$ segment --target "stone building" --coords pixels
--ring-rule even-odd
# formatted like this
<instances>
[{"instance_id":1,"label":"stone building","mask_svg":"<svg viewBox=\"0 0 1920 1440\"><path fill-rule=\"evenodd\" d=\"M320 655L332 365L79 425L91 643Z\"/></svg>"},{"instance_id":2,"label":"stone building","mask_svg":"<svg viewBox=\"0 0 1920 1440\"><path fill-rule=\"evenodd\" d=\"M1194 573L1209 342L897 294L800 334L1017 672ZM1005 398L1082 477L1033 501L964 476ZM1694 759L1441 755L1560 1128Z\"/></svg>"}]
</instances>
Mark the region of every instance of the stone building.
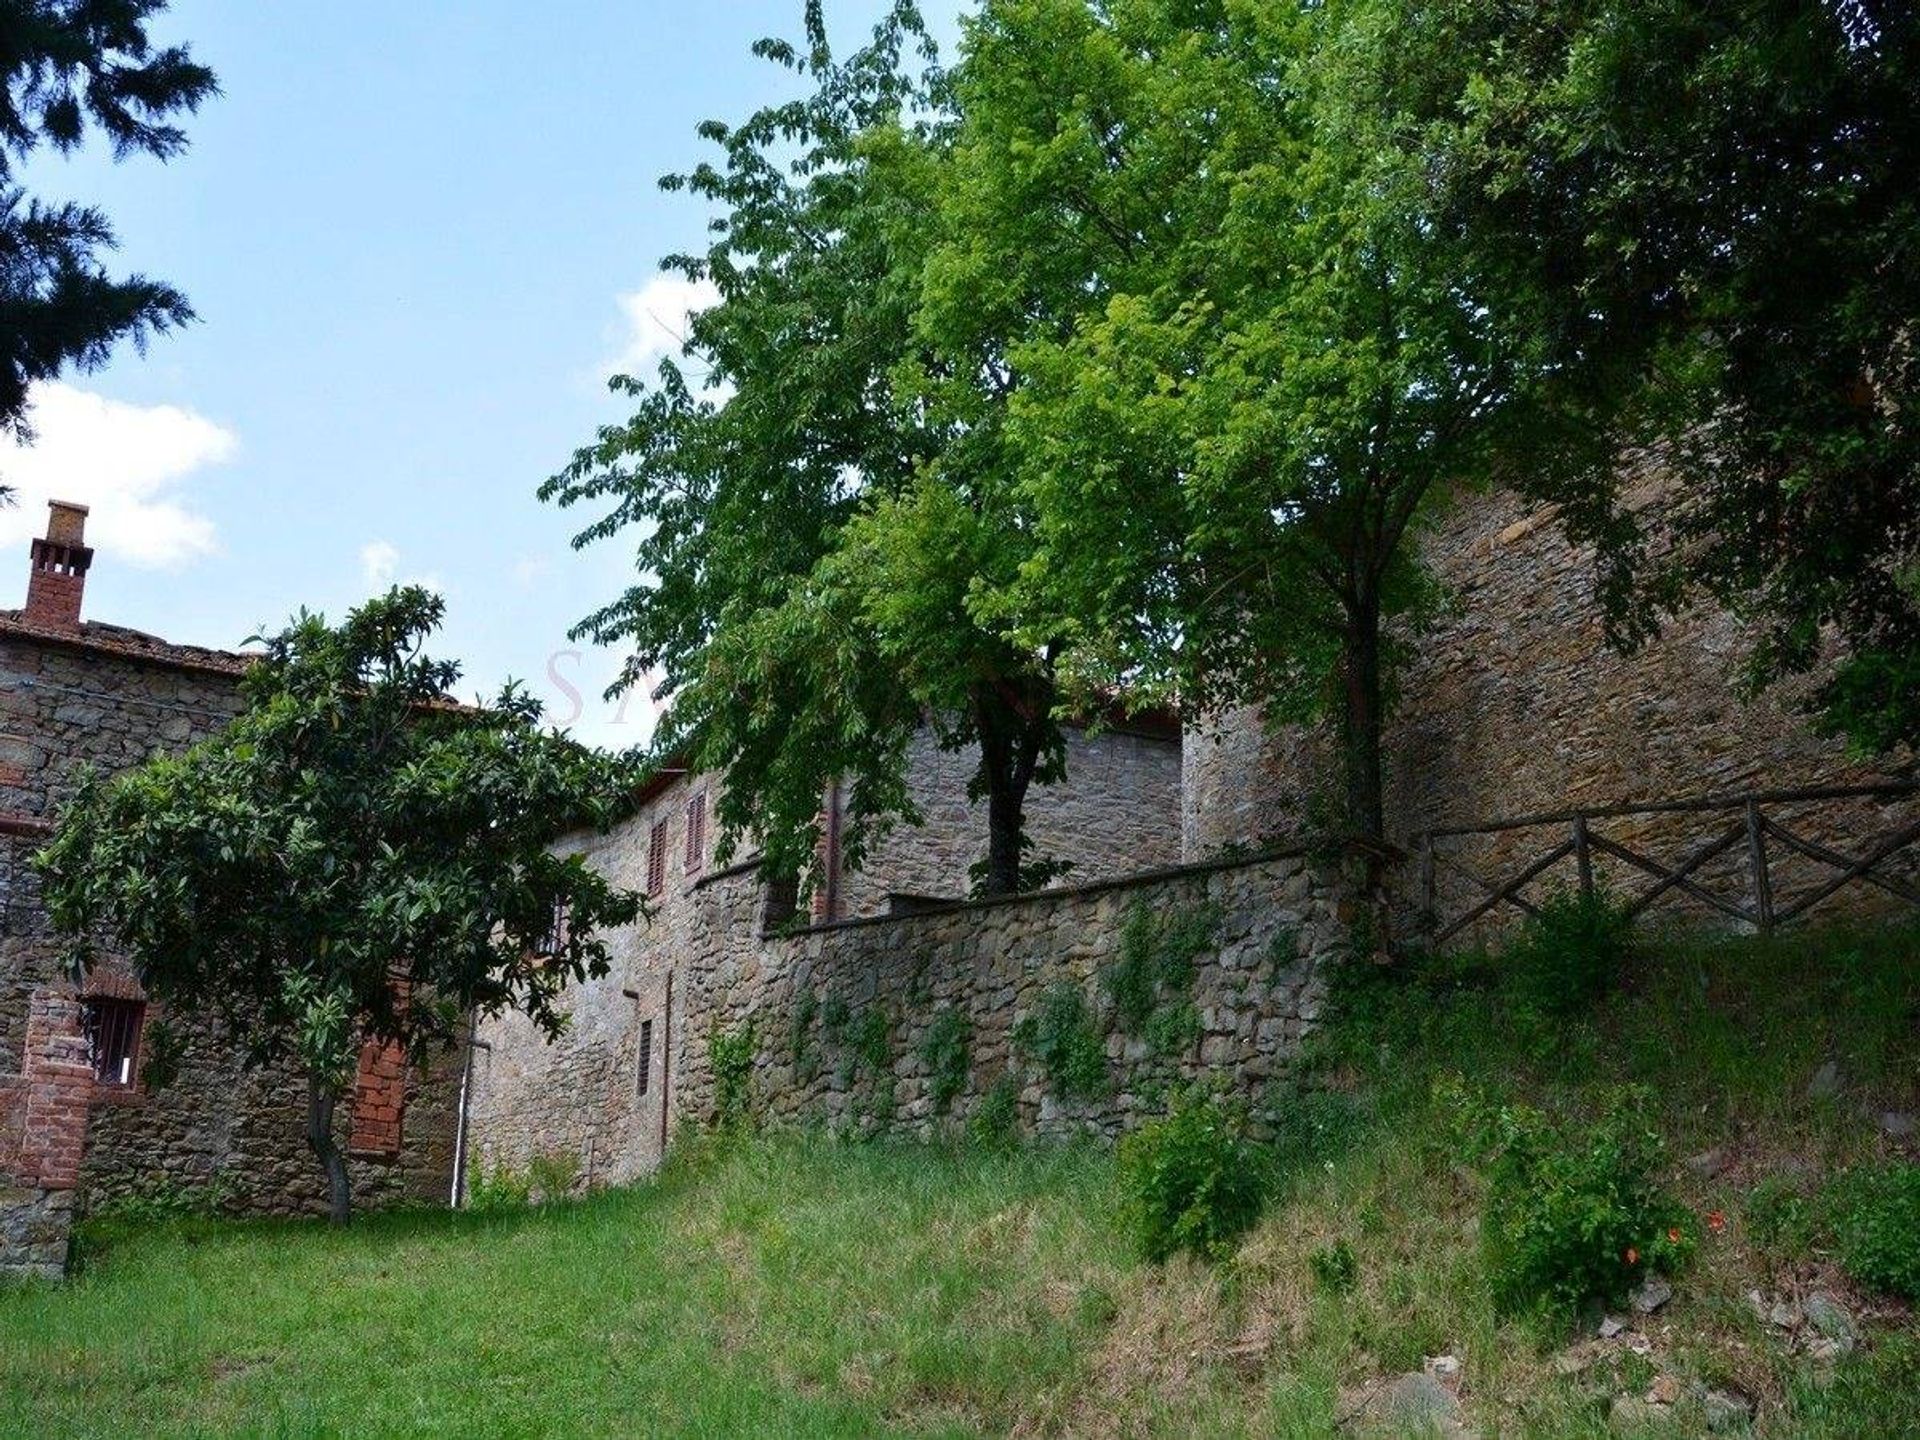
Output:
<instances>
[{"instance_id":1,"label":"stone building","mask_svg":"<svg viewBox=\"0 0 1920 1440\"><path fill-rule=\"evenodd\" d=\"M630 1178L656 1166L683 1102L697 1111L703 1101L708 1030L722 1010L717 997L738 982L750 988L763 979L792 987L783 958L795 942L778 933L793 920L793 892L763 883L755 855L721 868L713 863L712 805L719 776L663 772L613 831L566 837L559 849L590 854L596 867L649 896L652 918L609 937L614 966L605 978L574 988L568 1032L551 1046L523 1017L509 1016L483 1026L477 1037L468 1107L468 1150L480 1164L522 1169L538 1154L569 1154L594 1180ZM1076 888L1170 865L1179 854L1180 741L1176 723L1159 718L1090 731L1070 729L1067 780L1030 791L1026 813L1037 856L1065 863L1065 885ZM844 797L834 797L826 823L826 883L814 894L813 933L855 927L868 918L948 911L970 892L969 869L986 851L985 806L966 800L966 779L977 757L941 750L924 730L911 747L908 775L923 824L894 830L872 847L860 871L847 872L834 849Z\"/></svg>"},{"instance_id":2,"label":"stone building","mask_svg":"<svg viewBox=\"0 0 1920 1440\"><path fill-rule=\"evenodd\" d=\"M82 762L112 773L215 732L241 708L236 684L249 662L244 654L169 643L143 632L81 617L92 551L85 543L86 508L54 501L46 536L33 542L25 608L0 612L0 1197L33 1190L59 1210L100 1201L139 1190L213 1188L231 1208L280 1213L322 1209L324 1182L305 1142L303 1081L287 1070L247 1071L204 1016L162 1013L124 964L107 957L77 989L65 979L28 860L49 834ZM371 1205L403 1199L444 1201L450 1196L457 1075L411 1076L372 1049L364 1056L353 1114L341 1117L357 1194ZM81 1121L48 1125L29 1103L57 1089L66 1112L77 1102Z\"/></svg>"}]
</instances>

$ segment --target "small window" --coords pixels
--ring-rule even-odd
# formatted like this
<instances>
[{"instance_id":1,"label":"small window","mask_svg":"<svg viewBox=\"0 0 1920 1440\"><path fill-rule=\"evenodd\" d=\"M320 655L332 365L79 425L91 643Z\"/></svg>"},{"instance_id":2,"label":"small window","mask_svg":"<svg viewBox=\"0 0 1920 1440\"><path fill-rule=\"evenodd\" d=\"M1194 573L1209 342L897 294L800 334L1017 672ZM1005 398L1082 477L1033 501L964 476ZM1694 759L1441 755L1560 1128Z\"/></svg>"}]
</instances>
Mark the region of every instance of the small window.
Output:
<instances>
[{"instance_id":1,"label":"small window","mask_svg":"<svg viewBox=\"0 0 1920 1440\"><path fill-rule=\"evenodd\" d=\"M687 804L686 819L685 869L689 874L698 872L703 867L706 849L707 796L703 793L690 798Z\"/></svg>"},{"instance_id":2,"label":"small window","mask_svg":"<svg viewBox=\"0 0 1920 1440\"><path fill-rule=\"evenodd\" d=\"M536 951L540 956L550 957L560 954L566 947L569 937L570 910L565 901L556 901L550 916L548 928Z\"/></svg>"},{"instance_id":3,"label":"small window","mask_svg":"<svg viewBox=\"0 0 1920 1440\"><path fill-rule=\"evenodd\" d=\"M648 1019L641 1021L638 1042L638 1069L636 1087L636 1093L641 1096L648 1095L650 1087L651 1061L651 1047L653 1022Z\"/></svg>"},{"instance_id":4,"label":"small window","mask_svg":"<svg viewBox=\"0 0 1920 1440\"><path fill-rule=\"evenodd\" d=\"M668 822L663 819L653 825L650 834L647 867L646 892L651 897L659 897L665 890L668 848Z\"/></svg>"},{"instance_id":5,"label":"small window","mask_svg":"<svg viewBox=\"0 0 1920 1440\"><path fill-rule=\"evenodd\" d=\"M789 876L782 878L771 878L765 883L762 918L762 931L770 934L777 932L795 919L798 909L798 876Z\"/></svg>"},{"instance_id":6,"label":"small window","mask_svg":"<svg viewBox=\"0 0 1920 1440\"><path fill-rule=\"evenodd\" d=\"M139 1043L145 1006L142 1002L123 999L98 998L85 1001L83 1021L90 1063L97 1083L118 1087L131 1087L135 1080Z\"/></svg>"}]
</instances>

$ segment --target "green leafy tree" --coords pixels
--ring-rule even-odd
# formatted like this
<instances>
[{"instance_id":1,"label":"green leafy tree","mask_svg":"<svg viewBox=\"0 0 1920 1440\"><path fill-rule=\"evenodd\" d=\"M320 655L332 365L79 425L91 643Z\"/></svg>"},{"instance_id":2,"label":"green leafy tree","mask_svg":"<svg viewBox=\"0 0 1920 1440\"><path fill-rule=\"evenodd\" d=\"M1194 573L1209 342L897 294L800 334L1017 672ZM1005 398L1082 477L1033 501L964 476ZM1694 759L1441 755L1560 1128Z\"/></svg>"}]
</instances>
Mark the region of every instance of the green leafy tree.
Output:
<instances>
[{"instance_id":1,"label":"green leafy tree","mask_svg":"<svg viewBox=\"0 0 1920 1440\"><path fill-rule=\"evenodd\" d=\"M1517 477L1537 497L1558 503L1574 537L1597 542L1612 638L1629 650L1705 594L1753 622L1752 684L1814 673L1813 709L1864 752L1920 745L1920 204L1913 178L1920 170L1920 13L1902 0L1743 0L1701 7L1634 0L1401 7L1381 2L1369 67L1420 117L1419 142L1443 195L1444 223L1540 302L1545 326L1580 341L1568 364L1631 372L1637 383L1582 419L1606 430L1618 447L1601 454L1550 455ZM1658 498L1621 484L1620 452L1653 456Z\"/></svg>"},{"instance_id":2,"label":"green leafy tree","mask_svg":"<svg viewBox=\"0 0 1920 1440\"><path fill-rule=\"evenodd\" d=\"M1533 327L1527 297L1495 307L1506 278L1437 223L1432 186L1389 88L1363 83L1369 13L1358 5L1262 6L1219 0L988 0L950 81L959 118L938 250L925 267L925 325L956 356L990 343L1013 374L1004 438L1038 534L1016 584L994 598L1029 640L1060 639L1060 669L1078 690L1125 684L1136 693L1175 692L1191 710L1254 702L1275 718L1334 717L1343 738L1346 826L1365 841L1382 835L1381 736L1396 652L1435 593L1410 541L1440 499L1553 438L1539 398L1555 384L1553 339Z\"/></svg>"},{"instance_id":3,"label":"green leafy tree","mask_svg":"<svg viewBox=\"0 0 1920 1440\"><path fill-rule=\"evenodd\" d=\"M564 1024L556 1002L567 983L607 971L603 928L634 922L643 903L574 857L551 854L547 842L566 827L610 825L632 783L626 767L540 727L540 704L512 684L484 709L449 702L458 667L426 657L421 646L443 620L443 601L420 588L402 588L352 611L338 627L306 612L274 638L242 681L245 709L221 732L177 755L163 755L110 779L85 774L38 863L50 916L83 970L103 948L127 956L150 995L174 1008L213 1012L251 1064L298 1059L308 1076L308 1140L327 1174L334 1220L350 1215L349 1179L334 1138L334 1114L364 1040L401 1041L415 1060L455 1040L465 1017L521 1010L551 1036Z\"/></svg>"},{"instance_id":4,"label":"green leafy tree","mask_svg":"<svg viewBox=\"0 0 1920 1440\"><path fill-rule=\"evenodd\" d=\"M114 343L130 337L136 343L190 321L193 312L179 291L143 276L110 278L98 257L114 245L113 231L99 209L70 203L48 204L30 196L17 179L19 169L42 145L69 154L96 128L112 146L116 160L138 152L166 161L185 147L185 136L171 118L194 110L217 90L215 77L182 47L156 47L147 36L150 19L167 9L164 0L0 0L0 431L20 431L32 383L55 378L69 367L92 368L104 363Z\"/></svg>"},{"instance_id":5,"label":"green leafy tree","mask_svg":"<svg viewBox=\"0 0 1920 1440\"><path fill-rule=\"evenodd\" d=\"M725 850L752 834L773 873L812 873L823 788L836 777L851 782L844 855L854 865L888 824L917 820L904 781L909 742L925 723L949 749L980 749L971 795L987 802L989 830L983 889L1000 893L1021 885L1026 790L1061 775L1064 750L1054 704L1050 643L1021 638L981 598L1015 577L1025 558L1017 497L996 446L1007 393L998 374L944 366L913 324L946 141L945 81L914 4L900 0L864 47L839 60L830 51L818 2L807 5L804 47L763 40L756 52L796 72L812 93L759 111L737 128L715 121L701 127L723 156L662 183L711 204L717 238L703 254L669 257L667 268L717 291L717 301L691 318L682 357L665 361L653 381L617 376L613 386L639 403L629 421L605 428L541 494L563 505L613 502L576 543L637 533L637 582L574 633L632 649L616 690L650 682L670 704L657 749L727 775L718 810Z\"/></svg>"}]
</instances>

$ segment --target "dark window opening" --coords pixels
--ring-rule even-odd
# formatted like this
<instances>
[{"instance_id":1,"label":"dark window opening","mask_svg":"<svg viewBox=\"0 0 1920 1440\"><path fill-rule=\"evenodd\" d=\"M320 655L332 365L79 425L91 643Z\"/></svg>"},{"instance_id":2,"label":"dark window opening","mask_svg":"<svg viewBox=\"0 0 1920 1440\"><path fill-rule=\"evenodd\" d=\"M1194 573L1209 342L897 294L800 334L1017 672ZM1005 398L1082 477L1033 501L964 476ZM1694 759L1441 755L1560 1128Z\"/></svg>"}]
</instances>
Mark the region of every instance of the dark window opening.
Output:
<instances>
[{"instance_id":1,"label":"dark window opening","mask_svg":"<svg viewBox=\"0 0 1920 1440\"><path fill-rule=\"evenodd\" d=\"M641 1021L638 1045L638 1069L636 1094L643 1096L649 1093L650 1086L651 1058L651 1047L653 1022L649 1019Z\"/></svg>"},{"instance_id":2,"label":"dark window opening","mask_svg":"<svg viewBox=\"0 0 1920 1440\"><path fill-rule=\"evenodd\" d=\"M774 933L791 924L798 913L798 876L790 876L782 878L769 878L765 884L762 918L763 932Z\"/></svg>"},{"instance_id":3,"label":"dark window opening","mask_svg":"<svg viewBox=\"0 0 1920 1440\"><path fill-rule=\"evenodd\" d=\"M139 1043L145 1006L143 1002L123 999L98 998L85 1000L83 1021L90 1062L96 1082L117 1087L131 1087L135 1080Z\"/></svg>"}]
</instances>

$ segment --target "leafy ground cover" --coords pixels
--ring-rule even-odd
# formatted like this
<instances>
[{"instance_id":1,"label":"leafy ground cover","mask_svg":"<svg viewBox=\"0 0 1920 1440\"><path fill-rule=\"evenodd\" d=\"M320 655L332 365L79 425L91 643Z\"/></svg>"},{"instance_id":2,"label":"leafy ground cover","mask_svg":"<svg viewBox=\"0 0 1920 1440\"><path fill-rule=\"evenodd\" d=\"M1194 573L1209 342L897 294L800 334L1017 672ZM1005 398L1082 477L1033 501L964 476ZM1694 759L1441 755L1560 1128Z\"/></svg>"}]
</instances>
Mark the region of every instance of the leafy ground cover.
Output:
<instances>
[{"instance_id":1,"label":"leafy ground cover","mask_svg":"<svg viewBox=\"0 0 1920 1440\"><path fill-rule=\"evenodd\" d=\"M1913 1159L1903 1122L1920 1109L1920 944L1908 929L1650 947L1606 998L1572 1018L1517 1005L1496 964L1455 960L1351 985L1301 1074L1263 1105L1277 1178L1263 1219L1220 1262L1138 1260L1112 1155L1092 1147L1012 1151L766 1135L688 1145L657 1182L528 1210L373 1217L342 1233L311 1224L122 1217L90 1221L75 1282L0 1293L0 1400L9 1434L286 1434L1327 1434L1399 1426L1372 1403L1393 1378L1431 1372L1480 1435L1600 1436L1640 1422L1674 1433L1704 1432L1708 1390L1752 1407L1719 1422L1762 1435L1901 1435L1920 1427L1920 1331L1906 1302L1851 1275L1842 1260L1864 1246L1847 1198L1876 1187L1837 1179ZM1626 1081L1646 1088L1650 1119L1667 1144L1661 1180L1697 1220L1698 1242L1665 1303L1648 1315L1617 1305L1618 1333L1599 1337L1599 1312L1569 1317L1497 1308L1480 1231L1486 1180L1460 1160L1452 1098L1463 1091L1570 1119L1598 1112ZM1876 1274L1909 1274L1897 1212L1883 1212L1865 1247ZM1835 1345L1821 1328L1829 1301L1843 1312L1852 1343Z\"/></svg>"}]
</instances>

